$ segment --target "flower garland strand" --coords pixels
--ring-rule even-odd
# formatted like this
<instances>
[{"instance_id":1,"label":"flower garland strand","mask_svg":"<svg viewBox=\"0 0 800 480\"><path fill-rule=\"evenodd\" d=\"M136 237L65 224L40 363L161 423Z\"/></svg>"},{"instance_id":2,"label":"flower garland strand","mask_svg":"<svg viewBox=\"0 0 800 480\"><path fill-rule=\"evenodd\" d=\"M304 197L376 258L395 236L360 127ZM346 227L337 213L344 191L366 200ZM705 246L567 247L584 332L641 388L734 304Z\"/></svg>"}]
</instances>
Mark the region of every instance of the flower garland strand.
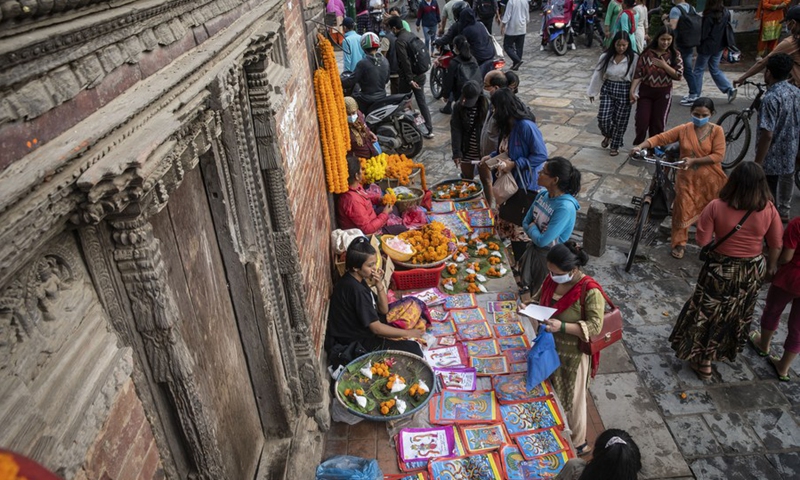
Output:
<instances>
[{"instance_id":1,"label":"flower garland strand","mask_svg":"<svg viewBox=\"0 0 800 480\"><path fill-rule=\"evenodd\" d=\"M315 97L319 122L328 191L332 193L344 193L349 189L346 155L349 148L349 130L347 124L343 93L332 45L322 36L318 34L318 47L323 63L323 67L316 70L314 76Z\"/></svg>"}]
</instances>

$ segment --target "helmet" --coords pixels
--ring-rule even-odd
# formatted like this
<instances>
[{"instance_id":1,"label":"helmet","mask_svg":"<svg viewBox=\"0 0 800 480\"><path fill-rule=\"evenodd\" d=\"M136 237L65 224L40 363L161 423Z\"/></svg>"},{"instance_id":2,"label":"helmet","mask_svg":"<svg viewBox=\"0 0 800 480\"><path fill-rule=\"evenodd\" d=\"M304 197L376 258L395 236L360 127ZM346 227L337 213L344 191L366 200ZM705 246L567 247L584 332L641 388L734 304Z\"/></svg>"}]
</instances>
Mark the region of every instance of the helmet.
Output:
<instances>
[{"instance_id":1,"label":"helmet","mask_svg":"<svg viewBox=\"0 0 800 480\"><path fill-rule=\"evenodd\" d=\"M376 33L371 32L367 32L362 35L360 42L361 47L365 51L377 49L380 47L380 40Z\"/></svg>"},{"instance_id":2,"label":"helmet","mask_svg":"<svg viewBox=\"0 0 800 480\"><path fill-rule=\"evenodd\" d=\"M470 5L465 1L458 0L453 4L452 9L453 17L452 22L449 18L448 21L453 23L458 22L461 12Z\"/></svg>"}]
</instances>

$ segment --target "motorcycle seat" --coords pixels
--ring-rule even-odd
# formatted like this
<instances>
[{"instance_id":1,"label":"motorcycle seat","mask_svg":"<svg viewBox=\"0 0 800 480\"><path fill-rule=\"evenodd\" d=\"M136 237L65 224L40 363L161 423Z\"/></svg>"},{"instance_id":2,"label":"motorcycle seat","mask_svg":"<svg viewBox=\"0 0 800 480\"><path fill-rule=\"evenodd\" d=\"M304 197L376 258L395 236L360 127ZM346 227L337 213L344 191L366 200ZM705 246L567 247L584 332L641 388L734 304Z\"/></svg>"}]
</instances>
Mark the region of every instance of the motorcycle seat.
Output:
<instances>
[{"instance_id":1,"label":"motorcycle seat","mask_svg":"<svg viewBox=\"0 0 800 480\"><path fill-rule=\"evenodd\" d=\"M404 102L410 98L412 94L410 91L409 93L401 94L389 95L379 100L372 103L368 108L368 112L363 112L366 114L378 109L387 105L396 104Z\"/></svg>"}]
</instances>

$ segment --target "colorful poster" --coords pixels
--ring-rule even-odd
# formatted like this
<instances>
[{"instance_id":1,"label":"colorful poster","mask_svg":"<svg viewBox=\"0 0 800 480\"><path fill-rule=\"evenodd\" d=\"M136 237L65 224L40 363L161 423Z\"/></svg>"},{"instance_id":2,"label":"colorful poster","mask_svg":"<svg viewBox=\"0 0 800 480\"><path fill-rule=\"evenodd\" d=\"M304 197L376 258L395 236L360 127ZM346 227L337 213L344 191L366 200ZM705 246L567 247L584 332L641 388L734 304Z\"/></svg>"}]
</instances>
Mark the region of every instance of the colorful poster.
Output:
<instances>
[{"instance_id":1,"label":"colorful poster","mask_svg":"<svg viewBox=\"0 0 800 480\"><path fill-rule=\"evenodd\" d=\"M463 344L468 356L473 357L487 357L500 355L501 351L497 342L495 339L484 339L486 340L465 341Z\"/></svg>"},{"instance_id":2,"label":"colorful poster","mask_svg":"<svg viewBox=\"0 0 800 480\"><path fill-rule=\"evenodd\" d=\"M521 463L521 469L524 478L549 478L556 477L568 460L568 456L566 452L560 452L537 457L531 460L526 460Z\"/></svg>"},{"instance_id":3,"label":"colorful poster","mask_svg":"<svg viewBox=\"0 0 800 480\"><path fill-rule=\"evenodd\" d=\"M455 210L462 210L479 209L488 208L488 204L484 198L480 198L480 199L473 201L459 202L455 202Z\"/></svg>"},{"instance_id":4,"label":"colorful poster","mask_svg":"<svg viewBox=\"0 0 800 480\"><path fill-rule=\"evenodd\" d=\"M457 334L460 340L465 341L471 341L491 338L493 336L492 331L487 322L483 321L484 322L466 323L460 323L456 325Z\"/></svg>"},{"instance_id":5,"label":"colorful poster","mask_svg":"<svg viewBox=\"0 0 800 480\"><path fill-rule=\"evenodd\" d=\"M400 474L387 474L383 476L384 480L428 480L429 478L427 472L416 472L418 473Z\"/></svg>"},{"instance_id":6,"label":"colorful poster","mask_svg":"<svg viewBox=\"0 0 800 480\"><path fill-rule=\"evenodd\" d=\"M522 363L527 361L527 355L530 349L510 349L503 352L508 358L510 363Z\"/></svg>"},{"instance_id":7,"label":"colorful poster","mask_svg":"<svg viewBox=\"0 0 800 480\"><path fill-rule=\"evenodd\" d=\"M456 332L455 326L452 320L449 320L444 322L436 322L432 323L428 328L428 332L436 337L440 337L454 335Z\"/></svg>"},{"instance_id":8,"label":"colorful poster","mask_svg":"<svg viewBox=\"0 0 800 480\"><path fill-rule=\"evenodd\" d=\"M501 446L499 453L505 477L509 480L526 480L522 473L521 464L524 460L524 458L516 445L509 444Z\"/></svg>"},{"instance_id":9,"label":"colorful poster","mask_svg":"<svg viewBox=\"0 0 800 480\"><path fill-rule=\"evenodd\" d=\"M512 301L516 302L517 300L517 294L516 294L512 292L501 292L497 294L497 300L500 301Z\"/></svg>"},{"instance_id":10,"label":"colorful poster","mask_svg":"<svg viewBox=\"0 0 800 480\"><path fill-rule=\"evenodd\" d=\"M451 459L443 459L431 460L429 464L429 472L432 479L439 479L443 480L447 479L480 480L501 480L502 476L496 458L493 454L488 453Z\"/></svg>"},{"instance_id":11,"label":"colorful poster","mask_svg":"<svg viewBox=\"0 0 800 480\"><path fill-rule=\"evenodd\" d=\"M465 308L467 309L452 310L449 312L451 317L455 323L470 323L482 321L486 321L486 314L482 308Z\"/></svg>"},{"instance_id":12,"label":"colorful poster","mask_svg":"<svg viewBox=\"0 0 800 480\"><path fill-rule=\"evenodd\" d=\"M483 453L499 449L502 444L510 443L509 437L502 424L494 424L496 425L460 427L460 431L466 448L469 453Z\"/></svg>"},{"instance_id":13,"label":"colorful poster","mask_svg":"<svg viewBox=\"0 0 800 480\"><path fill-rule=\"evenodd\" d=\"M429 306L429 307L443 303L448 296L442 292L437 287L433 287L428 289L417 292L411 293L406 294L405 296L412 296L417 298L421 300Z\"/></svg>"},{"instance_id":14,"label":"colorful poster","mask_svg":"<svg viewBox=\"0 0 800 480\"><path fill-rule=\"evenodd\" d=\"M456 455L455 447L456 447L452 428L446 427L439 427L437 428L408 428L400 430L397 442L400 459L405 462L433 458L448 457Z\"/></svg>"},{"instance_id":15,"label":"colorful poster","mask_svg":"<svg viewBox=\"0 0 800 480\"><path fill-rule=\"evenodd\" d=\"M454 202L450 201L437 201L432 203L430 212L435 214L444 213L450 213L454 211L455 207Z\"/></svg>"},{"instance_id":16,"label":"colorful poster","mask_svg":"<svg viewBox=\"0 0 800 480\"><path fill-rule=\"evenodd\" d=\"M524 329L521 323L517 322L512 322L508 323L495 324L493 327L497 337L509 337L516 336L524 334Z\"/></svg>"},{"instance_id":17,"label":"colorful poster","mask_svg":"<svg viewBox=\"0 0 800 480\"><path fill-rule=\"evenodd\" d=\"M468 215L469 223L471 227L489 227L494 226L495 222L495 218L490 209L475 209L468 211Z\"/></svg>"},{"instance_id":18,"label":"colorful poster","mask_svg":"<svg viewBox=\"0 0 800 480\"><path fill-rule=\"evenodd\" d=\"M555 428L549 428L539 432L518 435L513 437L525 459L530 460L540 456L560 452L567 448L567 444L561 437Z\"/></svg>"},{"instance_id":19,"label":"colorful poster","mask_svg":"<svg viewBox=\"0 0 800 480\"><path fill-rule=\"evenodd\" d=\"M478 390L471 392L464 392L443 390L438 399L438 406L434 423L440 422L473 424L488 423L494 423L498 420L496 396L492 390Z\"/></svg>"},{"instance_id":20,"label":"colorful poster","mask_svg":"<svg viewBox=\"0 0 800 480\"><path fill-rule=\"evenodd\" d=\"M476 368L478 376L482 376L501 375L509 372L509 365L505 356L496 356L492 357L470 357L470 366Z\"/></svg>"},{"instance_id":21,"label":"colorful poster","mask_svg":"<svg viewBox=\"0 0 800 480\"><path fill-rule=\"evenodd\" d=\"M519 320L517 313L513 311L504 311L500 312L492 312L494 324L502 324L518 322Z\"/></svg>"},{"instance_id":22,"label":"colorful poster","mask_svg":"<svg viewBox=\"0 0 800 480\"><path fill-rule=\"evenodd\" d=\"M512 349L531 348L527 339L523 334L519 336L497 338L501 350L504 351Z\"/></svg>"},{"instance_id":23,"label":"colorful poster","mask_svg":"<svg viewBox=\"0 0 800 480\"><path fill-rule=\"evenodd\" d=\"M500 406L501 416L504 423L509 434L513 435L524 433L533 432L552 427L562 427L563 421L552 399L538 401L514 403Z\"/></svg>"},{"instance_id":24,"label":"colorful poster","mask_svg":"<svg viewBox=\"0 0 800 480\"><path fill-rule=\"evenodd\" d=\"M527 383L526 374L515 373L492 378L492 383L498 399L502 403L514 403L522 401L530 401L543 398L552 395L552 388L548 380L535 386L530 390L527 389Z\"/></svg>"},{"instance_id":25,"label":"colorful poster","mask_svg":"<svg viewBox=\"0 0 800 480\"><path fill-rule=\"evenodd\" d=\"M462 350L458 344L454 346L444 347L442 348L430 349L424 352L425 358L429 365L434 368L460 366L465 366L465 361Z\"/></svg>"},{"instance_id":26,"label":"colorful poster","mask_svg":"<svg viewBox=\"0 0 800 480\"><path fill-rule=\"evenodd\" d=\"M527 362L524 362L520 363L512 363L510 366L510 373L527 373Z\"/></svg>"},{"instance_id":27,"label":"colorful poster","mask_svg":"<svg viewBox=\"0 0 800 480\"><path fill-rule=\"evenodd\" d=\"M450 312L445 311L440 307L436 307L429 310L432 321L437 322L443 322L447 320Z\"/></svg>"},{"instance_id":28,"label":"colorful poster","mask_svg":"<svg viewBox=\"0 0 800 480\"><path fill-rule=\"evenodd\" d=\"M494 301L488 303L487 307L487 311L492 313L499 312L516 312L518 306L516 301Z\"/></svg>"},{"instance_id":29,"label":"colorful poster","mask_svg":"<svg viewBox=\"0 0 800 480\"><path fill-rule=\"evenodd\" d=\"M476 387L477 379L476 369L469 367L462 368L436 368L435 371L441 380L444 388L453 390L464 391L474 391Z\"/></svg>"},{"instance_id":30,"label":"colorful poster","mask_svg":"<svg viewBox=\"0 0 800 480\"><path fill-rule=\"evenodd\" d=\"M444 310L468 309L477 307L477 300L475 294L467 293L460 293L462 294L449 295L444 302Z\"/></svg>"}]
</instances>

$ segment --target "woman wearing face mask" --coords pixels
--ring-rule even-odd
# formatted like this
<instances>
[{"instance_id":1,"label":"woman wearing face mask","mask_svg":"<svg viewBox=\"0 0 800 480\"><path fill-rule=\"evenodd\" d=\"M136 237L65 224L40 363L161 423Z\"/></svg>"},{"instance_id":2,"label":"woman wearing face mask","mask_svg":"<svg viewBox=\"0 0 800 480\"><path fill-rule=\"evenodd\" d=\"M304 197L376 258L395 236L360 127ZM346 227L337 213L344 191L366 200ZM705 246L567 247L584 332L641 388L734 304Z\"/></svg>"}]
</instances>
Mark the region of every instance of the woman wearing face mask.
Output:
<instances>
[{"instance_id":1,"label":"woman wearing face mask","mask_svg":"<svg viewBox=\"0 0 800 480\"><path fill-rule=\"evenodd\" d=\"M348 157L348 179L349 187L348 191L338 196L337 203L337 219L340 229L350 229L357 228L367 235L381 231L386 225L392 210L391 206L386 205L379 214L376 214L374 207L376 201L380 202L380 197L373 199L368 196L362 185L361 165L358 159L354 157ZM391 230L395 227L387 227Z\"/></svg>"},{"instance_id":2,"label":"woman wearing face mask","mask_svg":"<svg viewBox=\"0 0 800 480\"><path fill-rule=\"evenodd\" d=\"M672 256L679 259L683 258L688 237L689 226L695 223L708 203L717 198L727 179L721 165L725 152L725 138L723 129L718 125L709 122L715 112L712 100L706 97L700 97L694 101L691 108L692 122L680 125L668 131L650 138L633 149L632 153L638 152L640 149L666 145L678 141L680 146L680 153L683 163L683 169L677 172L675 186L675 197L673 206L671 238Z\"/></svg>"},{"instance_id":3,"label":"woman wearing face mask","mask_svg":"<svg viewBox=\"0 0 800 480\"><path fill-rule=\"evenodd\" d=\"M347 153L357 158L370 158L380 153L376 147L377 137L369 128L365 122L365 118L362 112L358 109L358 105L355 99L351 97L344 98L350 135L350 148Z\"/></svg>"},{"instance_id":4,"label":"woman wearing face mask","mask_svg":"<svg viewBox=\"0 0 800 480\"><path fill-rule=\"evenodd\" d=\"M588 383L596 371L598 360L583 353L579 348L580 340L588 341L590 337L597 335L602 329L606 301L600 285L592 278L582 272L580 268L588 263L588 255L573 240L554 246L547 255L547 266L549 273L540 290L531 299L540 305L555 308L556 312L550 319L543 322L547 331L553 334L561 365L549 378L567 414L568 423L572 429L572 440L580 457L592 451L586 440ZM582 299L585 286L585 300Z\"/></svg>"}]
</instances>

